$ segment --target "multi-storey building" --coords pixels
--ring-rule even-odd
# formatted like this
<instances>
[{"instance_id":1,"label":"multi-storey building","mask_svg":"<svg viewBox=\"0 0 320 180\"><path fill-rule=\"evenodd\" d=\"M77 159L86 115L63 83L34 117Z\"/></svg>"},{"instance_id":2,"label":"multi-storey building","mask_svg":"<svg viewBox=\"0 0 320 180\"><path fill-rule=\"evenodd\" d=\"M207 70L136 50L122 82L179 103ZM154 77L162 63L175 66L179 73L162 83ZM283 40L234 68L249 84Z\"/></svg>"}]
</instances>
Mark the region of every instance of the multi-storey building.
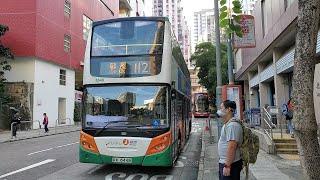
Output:
<instances>
[{"instance_id":1,"label":"multi-storey building","mask_svg":"<svg viewBox=\"0 0 320 180\"><path fill-rule=\"evenodd\" d=\"M145 12L144 8L145 3L144 0L119 0L119 16L122 17L132 17L141 16L145 16Z\"/></svg>"},{"instance_id":2,"label":"multi-storey building","mask_svg":"<svg viewBox=\"0 0 320 180\"><path fill-rule=\"evenodd\" d=\"M196 12L194 12L194 20L193 33L192 48L193 52L194 52L196 45L203 42L212 42L212 44L215 44L215 33L214 14L214 9L206 9Z\"/></svg>"},{"instance_id":3,"label":"multi-storey building","mask_svg":"<svg viewBox=\"0 0 320 180\"><path fill-rule=\"evenodd\" d=\"M119 13L119 1L95 0L23 0L12 0L8 1L0 1L0 23L8 26L10 29L5 36L1 39L2 43L11 48L16 57L10 64L13 69L5 74L5 78L12 83L19 83L23 82L29 86L29 90L25 96L29 98L24 101L20 104L30 109L30 120L42 120L42 114L46 112L49 118L49 126L55 126L56 120L61 123L70 117L72 123L73 118L75 95L75 86L81 86L82 76L82 67L88 34L92 21L118 17ZM34 122L34 128L39 127Z\"/></svg>"},{"instance_id":4,"label":"multi-storey building","mask_svg":"<svg viewBox=\"0 0 320 180\"><path fill-rule=\"evenodd\" d=\"M294 65L294 61L295 39L297 28L298 4L298 0L274 0L270 1L264 0L262 1L257 1L252 14L255 19L255 36L257 44L255 48L245 49L240 49L236 51L235 60L235 67L236 71L235 80L244 82L244 89L245 109L269 106L275 106L280 107L289 100L292 90L292 84ZM315 79L314 100L315 109L320 107L319 86L320 81ZM318 32L316 54L316 58L319 62L320 56L320 34ZM318 63L316 67L316 72L315 77L320 77L320 67ZM316 116L319 124L320 122L320 111L316 111Z\"/></svg>"},{"instance_id":5,"label":"multi-storey building","mask_svg":"<svg viewBox=\"0 0 320 180\"><path fill-rule=\"evenodd\" d=\"M240 0L240 1L242 5L242 13L245 14L252 14L252 12L254 8L255 4L257 0Z\"/></svg>"},{"instance_id":6,"label":"multi-storey building","mask_svg":"<svg viewBox=\"0 0 320 180\"><path fill-rule=\"evenodd\" d=\"M189 63L190 53L189 49L190 47L189 33L186 21L184 17L183 11L183 7L181 5L181 0L153 0L153 8L152 6L153 12L153 16L164 16L168 17L170 22L171 22L172 28L179 43L185 59L187 64Z\"/></svg>"}]
</instances>

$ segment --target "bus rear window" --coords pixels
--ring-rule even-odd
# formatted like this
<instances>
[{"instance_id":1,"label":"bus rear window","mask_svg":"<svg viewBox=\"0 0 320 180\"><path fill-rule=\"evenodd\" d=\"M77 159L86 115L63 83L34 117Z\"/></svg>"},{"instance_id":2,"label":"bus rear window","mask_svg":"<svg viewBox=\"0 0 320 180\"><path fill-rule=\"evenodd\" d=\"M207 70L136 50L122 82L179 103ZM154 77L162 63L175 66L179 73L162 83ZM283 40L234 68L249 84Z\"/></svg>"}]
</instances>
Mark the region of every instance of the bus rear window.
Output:
<instances>
[{"instance_id":1,"label":"bus rear window","mask_svg":"<svg viewBox=\"0 0 320 180\"><path fill-rule=\"evenodd\" d=\"M118 56L131 55L162 54L162 49L164 34L164 22L158 21L124 21L118 22L109 23L101 25L94 27L91 47L91 56Z\"/></svg>"}]
</instances>

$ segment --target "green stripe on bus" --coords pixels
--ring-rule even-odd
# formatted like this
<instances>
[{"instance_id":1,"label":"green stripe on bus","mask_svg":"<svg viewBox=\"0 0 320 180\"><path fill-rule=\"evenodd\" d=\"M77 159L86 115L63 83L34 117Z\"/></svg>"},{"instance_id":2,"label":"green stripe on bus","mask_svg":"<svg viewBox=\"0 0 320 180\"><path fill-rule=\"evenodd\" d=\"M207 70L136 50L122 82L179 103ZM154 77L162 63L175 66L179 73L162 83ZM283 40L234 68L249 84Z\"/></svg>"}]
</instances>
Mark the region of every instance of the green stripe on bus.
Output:
<instances>
[{"instance_id":1,"label":"green stripe on bus","mask_svg":"<svg viewBox=\"0 0 320 180\"><path fill-rule=\"evenodd\" d=\"M83 163L90 163L103 164L103 163L102 159L101 159L99 154L94 153L84 149L80 144L79 157L79 161Z\"/></svg>"},{"instance_id":2,"label":"green stripe on bus","mask_svg":"<svg viewBox=\"0 0 320 180\"><path fill-rule=\"evenodd\" d=\"M154 154L146 156L145 156L144 160L142 164L142 166L172 166L172 160L173 162L171 155L171 147L170 145L167 149L159 153Z\"/></svg>"},{"instance_id":3,"label":"green stripe on bus","mask_svg":"<svg viewBox=\"0 0 320 180\"><path fill-rule=\"evenodd\" d=\"M116 163L112 162L112 156L108 156L94 153L86 150L81 146L80 147L80 151L79 156L80 162L85 163L107 164L119 164L126 165L124 164L131 165L154 166L172 166L171 148L170 146L165 150L161 152L154 154L146 156L132 157L132 163Z\"/></svg>"}]
</instances>

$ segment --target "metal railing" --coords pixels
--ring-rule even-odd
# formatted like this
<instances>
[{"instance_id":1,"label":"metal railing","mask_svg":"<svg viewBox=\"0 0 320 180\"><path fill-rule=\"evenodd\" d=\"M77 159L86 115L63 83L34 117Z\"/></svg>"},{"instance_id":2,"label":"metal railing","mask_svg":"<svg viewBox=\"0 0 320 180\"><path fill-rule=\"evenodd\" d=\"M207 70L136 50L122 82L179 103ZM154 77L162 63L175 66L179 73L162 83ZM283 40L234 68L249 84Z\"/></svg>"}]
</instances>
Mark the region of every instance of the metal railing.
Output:
<instances>
[{"instance_id":1,"label":"metal railing","mask_svg":"<svg viewBox=\"0 0 320 180\"><path fill-rule=\"evenodd\" d=\"M15 122L11 123L11 140L13 137L13 125L15 124L28 123L32 123L32 124L36 122L39 123L39 126L38 131L40 136L41 122L37 120L34 121L20 121L20 123Z\"/></svg>"},{"instance_id":2,"label":"metal railing","mask_svg":"<svg viewBox=\"0 0 320 180\"><path fill-rule=\"evenodd\" d=\"M267 135L271 141L272 143L273 148L274 148L273 133L273 129L275 126L272 122L272 117L269 112L268 112L266 108L263 107L262 110L262 114L260 115L262 115L261 119L263 120L264 124L263 129L264 131Z\"/></svg>"},{"instance_id":3,"label":"metal railing","mask_svg":"<svg viewBox=\"0 0 320 180\"><path fill-rule=\"evenodd\" d=\"M71 119L69 118L65 118L67 119L57 119L55 125L55 133L56 135L56 131L59 124L59 120L66 120L66 123L63 125L71 125ZM69 120L69 124L67 124L67 120Z\"/></svg>"},{"instance_id":4,"label":"metal railing","mask_svg":"<svg viewBox=\"0 0 320 180\"><path fill-rule=\"evenodd\" d=\"M283 113L282 112L281 108L280 108L277 106L269 106L268 105L267 110L271 116L271 122L276 122L278 126L276 127L280 129L280 134L282 139L283 137L283 129L287 129L282 126L287 124L285 122L283 125L283 120L285 117Z\"/></svg>"}]
</instances>

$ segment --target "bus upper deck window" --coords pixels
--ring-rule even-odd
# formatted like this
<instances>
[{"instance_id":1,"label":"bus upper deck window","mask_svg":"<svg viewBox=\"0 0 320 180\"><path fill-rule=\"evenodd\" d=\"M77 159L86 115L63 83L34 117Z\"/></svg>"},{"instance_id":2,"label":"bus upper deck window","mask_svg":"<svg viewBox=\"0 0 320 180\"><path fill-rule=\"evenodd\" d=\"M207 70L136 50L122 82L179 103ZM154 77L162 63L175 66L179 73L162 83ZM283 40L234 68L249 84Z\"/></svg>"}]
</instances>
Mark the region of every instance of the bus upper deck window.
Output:
<instances>
[{"instance_id":1,"label":"bus upper deck window","mask_svg":"<svg viewBox=\"0 0 320 180\"><path fill-rule=\"evenodd\" d=\"M123 21L125 22L121 22L120 33L120 38L123 39L132 39L134 38L135 26L135 21Z\"/></svg>"}]
</instances>

